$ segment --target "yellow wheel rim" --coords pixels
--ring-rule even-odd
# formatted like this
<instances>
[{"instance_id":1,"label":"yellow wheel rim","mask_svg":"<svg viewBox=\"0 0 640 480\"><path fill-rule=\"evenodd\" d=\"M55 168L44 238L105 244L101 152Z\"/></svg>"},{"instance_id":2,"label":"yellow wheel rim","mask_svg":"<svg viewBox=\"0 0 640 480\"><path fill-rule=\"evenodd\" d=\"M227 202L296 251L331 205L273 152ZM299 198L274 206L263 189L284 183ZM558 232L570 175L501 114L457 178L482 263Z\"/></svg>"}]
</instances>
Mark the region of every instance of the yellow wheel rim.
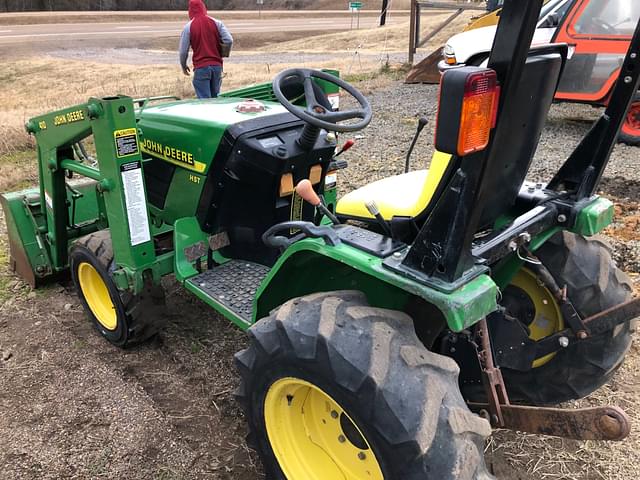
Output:
<instances>
[{"instance_id":1,"label":"yellow wheel rim","mask_svg":"<svg viewBox=\"0 0 640 480\"><path fill-rule=\"evenodd\" d=\"M89 263L83 262L78 266L77 273L80 288L85 299L91 311L100 324L105 328L112 331L117 328L117 313L107 287L103 279L96 269Z\"/></svg>"},{"instance_id":2,"label":"yellow wheel rim","mask_svg":"<svg viewBox=\"0 0 640 480\"><path fill-rule=\"evenodd\" d=\"M529 325L529 338L536 341L547 337L564 329L564 322L560 308L556 300L552 294L545 286L540 283L535 274L526 268L522 268L515 276L510 284L519 288L531 299L535 309L535 315L532 322ZM537 368L547 363L554 358L555 352L538 359L533 362L533 368Z\"/></svg>"},{"instance_id":3,"label":"yellow wheel rim","mask_svg":"<svg viewBox=\"0 0 640 480\"><path fill-rule=\"evenodd\" d=\"M264 411L266 428L270 444L285 476L290 480L384 480L383 474L373 451L360 430L341 406L322 390L313 384L300 379L288 377L276 381L269 389L265 398Z\"/></svg>"}]
</instances>

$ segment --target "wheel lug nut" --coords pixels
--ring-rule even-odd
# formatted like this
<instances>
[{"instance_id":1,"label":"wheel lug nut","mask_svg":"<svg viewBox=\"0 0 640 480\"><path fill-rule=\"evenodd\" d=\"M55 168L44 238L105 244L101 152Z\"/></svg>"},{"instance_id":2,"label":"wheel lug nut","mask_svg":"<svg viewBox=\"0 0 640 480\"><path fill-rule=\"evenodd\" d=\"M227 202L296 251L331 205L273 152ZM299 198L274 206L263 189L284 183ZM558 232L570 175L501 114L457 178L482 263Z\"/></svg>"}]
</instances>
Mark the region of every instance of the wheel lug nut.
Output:
<instances>
[{"instance_id":1,"label":"wheel lug nut","mask_svg":"<svg viewBox=\"0 0 640 480\"><path fill-rule=\"evenodd\" d=\"M358 454L358 458L361 460L365 460L366 458L366 456L364 452L359 452Z\"/></svg>"},{"instance_id":2,"label":"wheel lug nut","mask_svg":"<svg viewBox=\"0 0 640 480\"><path fill-rule=\"evenodd\" d=\"M338 440L340 443L344 443L346 440L346 438L342 435L341 434L338 438Z\"/></svg>"},{"instance_id":3,"label":"wheel lug nut","mask_svg":"<svg viewBox=\"0 0 640 480\"><path fill-rule=\"evenodd\" d=\"M333 419L337 419L338 417L338 413L334 410L331 411L331 416Z\"/></svg>"}]
</instances>

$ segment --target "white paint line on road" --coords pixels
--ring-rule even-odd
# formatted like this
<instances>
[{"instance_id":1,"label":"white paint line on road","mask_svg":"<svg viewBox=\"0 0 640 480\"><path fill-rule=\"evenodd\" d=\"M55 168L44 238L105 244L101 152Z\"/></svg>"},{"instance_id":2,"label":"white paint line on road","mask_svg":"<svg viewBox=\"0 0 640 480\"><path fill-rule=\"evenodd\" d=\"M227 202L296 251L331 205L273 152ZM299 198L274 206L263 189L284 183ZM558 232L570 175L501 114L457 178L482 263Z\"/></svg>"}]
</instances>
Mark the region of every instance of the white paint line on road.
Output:
<instances>
[{"instance_id":1,"label":"white paint line on road","mask_svg":"<svg viewBox=\"0 0 640 480\"><path fill-rule=\"evenodd\" d=\"M150 26L146 26L142 25L140 26L120 26L115 28L118 29L128 29L126 30L133 29L142 29L153 28Z\"/></svg>"},{"instance_id":2,"label":"white paint line on road","mask_svg":"<svg viewBox=\"0 0 640 480\"><path fill-rule=\"evenodd\" d=\"M8 33L12 32L12 30L0 30L0 33Z\"/></svg>"}]
</instances>

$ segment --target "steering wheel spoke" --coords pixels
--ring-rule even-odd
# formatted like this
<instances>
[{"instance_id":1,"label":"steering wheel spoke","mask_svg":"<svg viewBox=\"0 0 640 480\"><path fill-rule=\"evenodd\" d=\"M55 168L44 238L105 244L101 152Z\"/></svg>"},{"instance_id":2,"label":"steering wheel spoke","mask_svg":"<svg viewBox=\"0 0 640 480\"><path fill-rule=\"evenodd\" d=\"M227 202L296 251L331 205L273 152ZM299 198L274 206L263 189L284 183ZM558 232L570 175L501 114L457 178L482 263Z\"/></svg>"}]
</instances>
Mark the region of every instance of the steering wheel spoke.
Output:
<instances>
[{"instance_id":1,"label":"steering wheel spoke","mask_svg":"<svg viewBox=\"0 0 640 480\"><path fill-rule=\"evenodd\" d=\"M304 87L305 101L307 105L307 111L313 112L319 105L319 103L314 90L313 85L313 80L311 76L305 76L303 83Z\"/></svg>"}]
</instances>

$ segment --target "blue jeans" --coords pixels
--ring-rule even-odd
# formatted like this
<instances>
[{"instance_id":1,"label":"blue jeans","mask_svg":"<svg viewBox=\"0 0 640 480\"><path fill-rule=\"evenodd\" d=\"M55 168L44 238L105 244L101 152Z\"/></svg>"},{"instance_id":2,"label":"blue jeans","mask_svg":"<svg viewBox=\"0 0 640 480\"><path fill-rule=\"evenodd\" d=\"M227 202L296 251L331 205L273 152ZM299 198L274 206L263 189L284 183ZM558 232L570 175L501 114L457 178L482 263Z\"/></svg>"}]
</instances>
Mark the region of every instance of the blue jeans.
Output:
<instances>
[{"instance_id":1,"label":"blue jeans","mask_svg":"<svg viewBox=\"0 0 640 480\"><path fill-rule=\"evenodd\" d=\"M222 81L222 72L223 70L221 66L206 66L208 67L198 68L194 70L193 84L196 94L199 99L208 98L216 98L220 92Z\"/></svg>"}]
</instances>

